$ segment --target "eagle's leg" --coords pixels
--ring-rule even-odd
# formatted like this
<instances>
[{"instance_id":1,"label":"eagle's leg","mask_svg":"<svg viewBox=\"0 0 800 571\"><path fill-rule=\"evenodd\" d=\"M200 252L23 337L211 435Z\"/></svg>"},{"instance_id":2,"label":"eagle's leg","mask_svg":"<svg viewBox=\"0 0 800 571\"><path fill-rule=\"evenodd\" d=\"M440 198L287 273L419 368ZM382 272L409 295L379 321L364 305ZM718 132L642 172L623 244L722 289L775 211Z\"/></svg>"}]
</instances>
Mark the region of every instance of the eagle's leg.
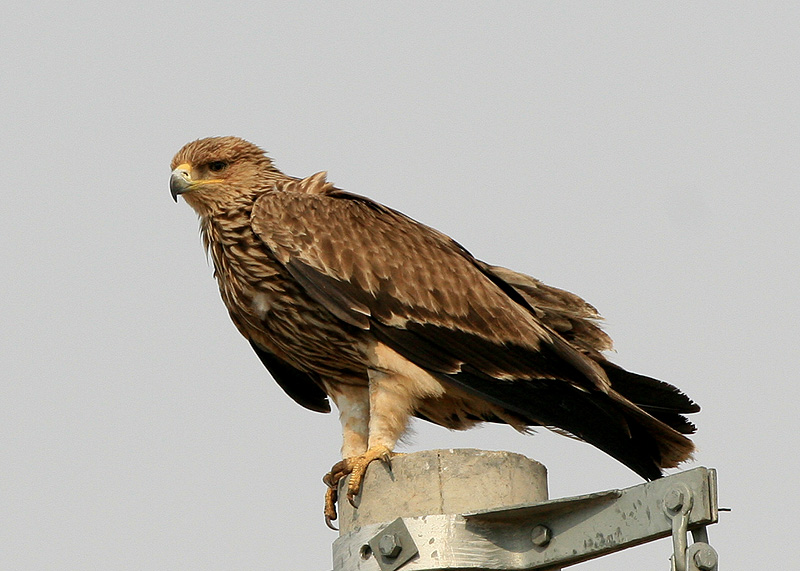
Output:
<instances>
[{"instance_id":1,"label":"eagle's leg","mask_svg":"<svg viewBox=\"0 0 800 571\"><path fill-rule=\"evenodd\" d=\"M369 391L367 386L338 385L328 386L329 393L337 406L342 427L343 442L341 452L343 460L335 464L323 479L328 487L325 500L325 517L326 523L331 529L335 529L331 522L337 519L336 504L338 497L338 485L341 479L351 473L354 465L353 460L367 452L369 428Z\"/></svg>"},{"instance_id":2,"label":"eagle's leg","mask_svg":"<svg viewBox=\"0 0 800 571\"><path fill-rule=\"evenodd\" d=\"M350 473L347 489L347 500L355 507L354 498L360 491L367 468L373 461L380 460L388 464L394 454L393 449L397 441L405 431L411 414L412 401L401 376L395 373L369 370L369 407L368 446L366 452L355 457L348 458Z\"/></svg>"},{"instance_id":3,"label":"eagle's leg","mask_svg":"<svg viewBox=\"0 0 800 571\"><path fill-rule=\"evenodd\" d=\"M352 387L345 393L331 394L339 409L343 430L343 460L334 465L324 479L329 488L326 497L325 515L328 526L336 517L335 502L338 495L338 482L350 473L347 488L347 499L354 506L354 498L359 493L368 465L376 460L387 462L395 455L393 449L398 439L406 429L413 405L413 399L398 374L369 370L369 390L365 387Z\"/></svg>"}]
</instances>

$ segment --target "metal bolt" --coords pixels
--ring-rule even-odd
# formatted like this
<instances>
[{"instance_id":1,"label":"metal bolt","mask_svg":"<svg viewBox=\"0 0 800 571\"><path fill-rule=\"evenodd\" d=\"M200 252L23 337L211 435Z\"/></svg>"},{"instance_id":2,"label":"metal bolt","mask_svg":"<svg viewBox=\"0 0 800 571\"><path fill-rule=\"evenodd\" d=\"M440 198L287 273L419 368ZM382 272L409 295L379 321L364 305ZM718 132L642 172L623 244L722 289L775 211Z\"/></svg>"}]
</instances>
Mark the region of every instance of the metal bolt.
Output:
<instances>
[{"instance_id":1,"label":"metal bolt","mask_svg":"<svg viewBox=\"0 0 800 571\"><path fill-rule=\"evenodd\" d=\"M701 571L712 571L716 566L718 562L718 558L716 552L712 547L706 545L699 548L698 550L694 555L694 563Z\"/></svg>"},{"instance_id":2,"label":"metal bolt","mask_svg":"<svg viewBox=\"0 0 800 571\"><path fill-rule=\"evenodd\" d=\"M672 489L666 494L664 501L664 505L668 510L677 512L683 507L684 503L684 494L680 490L676 489Z\"/></svg>"},{"instance_id":3,"label":"metal bolt","mask_svg":"<svg viewBox=\"0 0 800 571\"><path fill-rule=\"evenodd\" d=\"M532 531L531 537L533 544L539 547L543 547L549 544L552 538L552 531L546 525L539 524L534 527Z\"/></svg>"},{"instance_id":4,"label":"metal bolt","mask_svg":"<svg viewBox=\"0 0 800 571\"><path fill-rule=\"evenodd\" d=\"M385 534L380 538L378 547L381 554L386 557L392 559L397 558L402 550L402 547L396 534Z\"/></svg>"}]
</instances>

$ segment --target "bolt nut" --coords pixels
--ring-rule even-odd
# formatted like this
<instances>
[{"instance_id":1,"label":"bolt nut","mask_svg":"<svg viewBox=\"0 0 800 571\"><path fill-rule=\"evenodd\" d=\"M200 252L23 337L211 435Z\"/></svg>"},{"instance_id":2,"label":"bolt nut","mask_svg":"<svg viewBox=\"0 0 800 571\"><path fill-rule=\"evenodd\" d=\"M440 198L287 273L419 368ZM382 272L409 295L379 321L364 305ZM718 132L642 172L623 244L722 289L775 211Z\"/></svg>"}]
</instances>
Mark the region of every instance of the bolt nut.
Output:
<instances>
[{"instance_id":1,"label":"bolt nut","mask_svg":"<svg viewBox=\"0 0 800 571\"><path fill-rule=\"evenodd\" d=\"M531 538L534 545L539 547L543 547L547 546L550 542L552 538L552 533L551 529L544 525L540 524L532 528Z\"/></svg>"},{"instance_id":2,"label":"bolt nut","mask_svg":"<svg viewBox=\"0 0 800 571\"><path fill-rule=\"evenodd\" d=\"M705 545L700 548L694 555L694 562L698 569L705 571L712 571L716 566L718 562L717 554L711 546Z\"/></svg>"},{"instance_id":3,"label":"bolt nut","mask_svg":"<svg viewBox=\"0 0 800 571\"><path fill-rule=\"evenodd\" d=\"M677 512L683 507L685 498L683 493L677 489L673 489L668 492L665 497L664 501L664 505L668 510Z\"/></svg>"},{"instance_id":4,"label":"bolt nut","mask_svg":"<svg viewBox=\"0 0 800 571\"><path fill-rule=\"evenodd\" d=\"M402 550L402 546L399 541L397 536L394 534L385 534L380 538L378 547L381 554L385 557L393 559L398 557L398 556Z\"/></svg>"}]
</instances>

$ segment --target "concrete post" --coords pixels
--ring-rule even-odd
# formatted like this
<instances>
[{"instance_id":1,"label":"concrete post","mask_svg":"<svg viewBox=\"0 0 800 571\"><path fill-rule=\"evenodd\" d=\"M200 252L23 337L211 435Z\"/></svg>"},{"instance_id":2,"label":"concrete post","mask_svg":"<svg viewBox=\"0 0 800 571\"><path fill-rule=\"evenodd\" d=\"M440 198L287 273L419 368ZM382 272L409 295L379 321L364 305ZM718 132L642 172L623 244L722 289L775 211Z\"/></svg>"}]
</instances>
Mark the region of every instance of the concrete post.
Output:
<instances>
[{"instance_id":1,"label":"concrete post","mask_svg":"<svg viewBox=\"0 0 800 571\"><path fill-rule=\"evenodd\" d=\"M548 500L546 468L539 463L524 456L509 452L466 449L424 451L393 457L390 467L377 460L369 466L360 495L355 499L359 509L355 509L345 500L339 502L339 516L340 536L355 528L371 524L392 521L398 517L411 517L436 514L456 514L491 508ZM339 497L344 498L343 486Z\"/></svg>"},{"instance_id":2,"label":"concrete post","mask_svg":"<svg viewBox=\"0 0 800 571\"><path fill-rule=\"evenodd\" d=\"M543 465L524 456L508 452L467 449L450 449L425 451L393 457L390 467L380 462L373 462L367 471L362 490L356 500L357 510L345 500L339 502L340 542L357 535L360 528L377 524L387 524L400 517L406 518L430 515L459 514L487 509L494 509L516 505L542 502L548 499L546 470ZM344 498L344 480L340 488L340 498Z\"/></svg>"}]
</instances>

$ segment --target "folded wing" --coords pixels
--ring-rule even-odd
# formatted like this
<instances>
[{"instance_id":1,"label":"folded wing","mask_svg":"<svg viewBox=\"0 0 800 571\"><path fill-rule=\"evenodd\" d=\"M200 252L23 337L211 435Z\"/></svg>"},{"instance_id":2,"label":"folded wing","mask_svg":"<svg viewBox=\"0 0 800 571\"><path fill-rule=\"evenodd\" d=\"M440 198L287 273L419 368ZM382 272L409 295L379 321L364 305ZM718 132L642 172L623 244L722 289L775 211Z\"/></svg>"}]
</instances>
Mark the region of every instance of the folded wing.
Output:
<instances>
[{"instance_id":1,"label":"folded wing","mask_svg":"<svg viewBox=\"0 0 800 571\"><path fill-rule=\"evenodd\" d=\"M698 407L669 384L635 375L608 363L599 353L612 345L609 338L596 326L597 311L575 295L545 285L529 276L480 262L450 238L399 213L360 196L328 188L324 194L277 190L261 195L254 207L250 225L311 298L346 324L368 332L400 354L449 385L499 405L528 424L554 427L592 443L648 478L658 477L661 467L673 466L691 455L692 443L679 432L690 432L690 424L681 415ZM627 398L626 392L642 400L642 408ZM620 392L610 377L620 379Z\"/></svg>"}]
</instances>

